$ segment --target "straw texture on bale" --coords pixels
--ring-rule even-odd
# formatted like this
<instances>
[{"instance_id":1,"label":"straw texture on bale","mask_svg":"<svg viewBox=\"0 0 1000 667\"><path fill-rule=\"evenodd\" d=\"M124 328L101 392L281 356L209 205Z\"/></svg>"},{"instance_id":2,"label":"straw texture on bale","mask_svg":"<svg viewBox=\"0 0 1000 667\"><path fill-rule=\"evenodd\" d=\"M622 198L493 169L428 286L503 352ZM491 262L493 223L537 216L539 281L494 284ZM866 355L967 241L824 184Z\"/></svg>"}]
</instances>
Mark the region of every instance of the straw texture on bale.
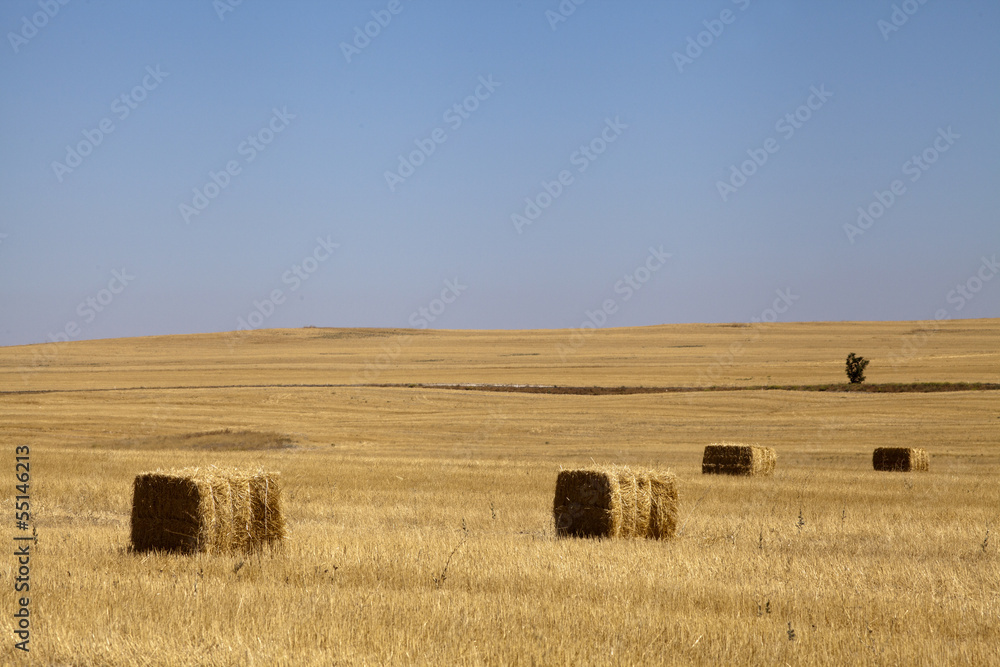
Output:
<instances>
[{"instance_id":1,"label":"straw texture on bale","mask_svg":"<svg viewBox=\"0 0 1000 667\"><path fill-rule=\"evenodd\" d=\"M282 514L280 486L274 473L207 467L142 473L134 480L131 525L131 541L133 550L142 551L155 549L187 553L202 552L215 554L249 552L280 543L285 537L285 526Z\"/></svg>"},{"instance_id":2,"label":"straw texture on bale","mask_svg":"<svg viewBox=\"0 0 1000 667\"><path fill-rule=\"evenodd\" d=\"M702 474L721 474L755 476L772 475L776 464L777 455L773 448L750 445L722 443L705 446L702 467Z\"/></svg>"},{"instance_id":3,"label":"straw texture on bale","mask_svg":"<svg viewBox=\"0 0 1000 667\"><path fill-rule=\"evenodd\" d=\"M927 471L929 467L929 457L925 449L913 448L876 448L873 453L873 466L875 471Z\"/></svg>"},{"instance_id":4,"label":"straw texture on bale","mask_svg":"<svg viewBox=\"0 0 1000 667\"><path fill-rule=\"evenodd\" d=\"M562 470L557 477L554 504L554 516L557 535L584 537L641 537L663 539L672 537L676 533L678 496L676 478L671 471L633 470L626 467L611 466L580 469Z\"/></svg>"}]
</instances>

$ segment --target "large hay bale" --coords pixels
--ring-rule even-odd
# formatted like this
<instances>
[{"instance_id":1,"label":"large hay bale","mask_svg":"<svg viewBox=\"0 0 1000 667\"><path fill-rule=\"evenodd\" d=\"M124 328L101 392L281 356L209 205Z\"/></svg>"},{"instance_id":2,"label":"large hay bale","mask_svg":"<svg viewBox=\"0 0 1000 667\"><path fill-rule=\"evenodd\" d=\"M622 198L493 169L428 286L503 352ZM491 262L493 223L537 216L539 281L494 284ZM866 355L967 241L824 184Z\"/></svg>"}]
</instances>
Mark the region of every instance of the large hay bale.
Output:
<instances>
[{"instance_id":1,"label":"large hay bale","mask_svg":"<svg viewBox=\"0 0 1000 667\"><path fill-rule=\"evenodd\" d=\"M774 471L777 456L774 448L740 444L723 443L705 446L702 467L702 474L721 474L755 476L771 475Z\"/></svg>"},{"instance_id":2,"label":"large hay bale","mask_svg":"<svg viewBox=\"0 0 1000 667\"><path fill-rule=\"evenodd\" d=\"M925 449L915 448L881 447L875 449L873 453L873 466L875 471L927 471L929 467L929 457Z\"/></svg>"},{"instance_id":3,"label":"large hay bale","mask_svg":"<svg viewBox=\"0 0 1000 667\"><path fill-rule=\"evenodd\" d=\"M660 539L672 537L676 533L678 496L676 478L671 471L633 470L626 467L610 466L560 471L557 478L553 510L557 535L585 537L646 537Z\"/></svg>"},{"instance_id":4,"label":"large hay bale","mask_svg":"<svg viewBox=\"0 0 1000 667\"><path fill-rule=\"evenodd\" d=\"M157 549L187 553L201 552L216 553L252 552L264 546L280 543L285 537L285 525L281 510L281 494L276 474L263 472L207 467L142 473L135 478L131 522L131 541L134 551Z\"/></svg>"}]
</instances>

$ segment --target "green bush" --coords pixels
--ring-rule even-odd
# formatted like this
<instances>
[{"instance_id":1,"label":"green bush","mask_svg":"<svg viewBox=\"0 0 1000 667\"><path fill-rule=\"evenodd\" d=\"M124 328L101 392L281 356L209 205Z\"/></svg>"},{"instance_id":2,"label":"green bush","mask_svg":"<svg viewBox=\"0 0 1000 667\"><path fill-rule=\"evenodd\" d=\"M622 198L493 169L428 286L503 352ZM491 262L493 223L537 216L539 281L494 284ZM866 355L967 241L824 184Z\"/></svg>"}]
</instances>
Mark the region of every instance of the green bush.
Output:
<instances>
[{"instance_id":1,"label":"green bush","mask_svg":"<svg viewBox=\"0 0 1000 667\"><path fill-rule=\"evenodd\" d=\"M845 371L851 384L859 384L865 381L864 369L869 365L869 360L856 355L852 352L847 357Z\"/></svg>"}]
</instances>

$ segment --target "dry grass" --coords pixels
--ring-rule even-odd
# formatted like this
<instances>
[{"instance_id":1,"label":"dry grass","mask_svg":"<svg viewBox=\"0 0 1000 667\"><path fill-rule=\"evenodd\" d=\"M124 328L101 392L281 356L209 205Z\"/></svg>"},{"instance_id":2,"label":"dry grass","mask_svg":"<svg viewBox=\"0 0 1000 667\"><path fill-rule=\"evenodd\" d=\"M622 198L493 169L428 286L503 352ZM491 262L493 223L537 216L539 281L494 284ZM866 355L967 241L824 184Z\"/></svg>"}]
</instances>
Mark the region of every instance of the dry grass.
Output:
<instances>
[{"instance_id":1,"label":"dry grass","mask_svg":"<svg viewBox=\"0 0 1000 667\"><path fill-rule=\"evenodd\" d=\"M20 374L28 348L0 349L0 381L6 389L93 388L103 391L0 395L2 449L31 445L33 514L39 536L32 567L33 661L38 664L235 665L414 664L995 664L1000 635L997 601L1000 567L995 536L1000 515L1000 412L996 392L882 394L758 391L602 396L491 394L410 388L292 387L197 388L211 385L322 383L347 379L397 333L330 337L335 331L255 332L228 349L225 336L72 344L37 373ZM383 374L401 382L528 382L587 385L686 384L745 329L694 325L596 333L564 363L552 347L565 333L418 332ZM128 553L132 479L145 470L174 467L178 461L280 471L289 538L284 550L256 555ZM560 469L611 464L674 470L681 498L678 536L670 540L557 540L552 522L553 480ZM860 340L875 382L881 355L910 324L777 325L724 372L733 383L838 381L849 340ZM907 365L886 373L898 381L995 381L1000 373L995 322L948 322ZM277 450L202 450L180 437L166 448L131 450L102 445L120 440L178 436L227 428L289 434L301 446ZM782 459L768 479L700 475L704 442L766 441ZM872 442L933 450L934 468L923 474L891 476L872 471ZM13 477L0 496L0 514L13 516ZM22 664L8 639L0 648L0 664ZM12 581L14 558L0 557L0 575ZM0 630L9 638L12 618L5 613Z\"/></svg>"},{"instance_id":2,"label":"dry grass","mask_svg":"<svg viewBox=\"0 0 1000 667\"><path fill-rule=\"evenodd\" d=\"M929 457L926 450L918 448L888 447L875 448L873 455L873 468L877 471L895 471L908 472L925 471L929 470Z\"/></svg>"},{"instance_id":3,"label":"dry grass","mask_svg":"<svg viewBox=\"0 0 1000 667\"><path fill-rule=\"evenodd\" d=\"M0 383L5 390L92 389L119 387L248 386L374 382L397 383L498 383L591 386L752 386L848 383L844 371L845 349L854 349L870 360L866 384L929 382L997 382L998 348L996 342L998 319L938 321L929 332L920 322L844 322L759 325L695 324L597 330L587 334L581 347L571 347L571 332L563 330L533 331L459 331L304 329L154 337L12 347L3 350ZM115 373L94 372L107 363Z\"/></svg>"},{"instance_id":4,"label":"dry grass","mask_svg":"<svg viewBox=\"0 0 1000 667\"><path fill-rule=\"evenodd\" d=\"M773 448L735 443L720 443L706 446L703 454L702 469L702 474L720 474L754 476L763 476L772 475L776 466L777 454Z\"/></svg>"},{"instance_id":5,"label":"dry grass","mask_svg":"<svg viewBox=\"0 0 1000 667\"><path fill-rule=\"evenodd\" d=\"M106 440L93 443L91 447L98 448L140 450L157 449L161 450L180 449L218 451L222 450L239 451L286 449L296 446L296 440L289 435L273 432L264 432L247 429L238 429L224 428L203 432L157 435Z\"/></svg>"}]
</instances>

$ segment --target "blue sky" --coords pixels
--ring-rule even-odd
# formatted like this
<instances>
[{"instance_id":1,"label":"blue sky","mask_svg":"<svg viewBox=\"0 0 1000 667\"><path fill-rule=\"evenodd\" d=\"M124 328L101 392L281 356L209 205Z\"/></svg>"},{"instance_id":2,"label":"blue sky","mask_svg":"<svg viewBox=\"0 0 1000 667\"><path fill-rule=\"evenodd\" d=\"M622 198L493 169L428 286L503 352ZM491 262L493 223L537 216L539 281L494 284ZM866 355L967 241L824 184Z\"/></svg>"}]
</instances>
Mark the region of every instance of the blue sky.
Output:
<instances>
[{"instance_id":1,"label":"blue sky","mask_svg":"<svg viewBox=\"0 0 1000 667\"><path fill-rule=\"evenodd\" d=\"M999 316L1000 284L992 259L1000 250L1000 85L1000 5L994 2L782 2L718 0L694 3L528 0L520 2L299 2L18 0L0 4L0 118L0 345L95 338L313 325L460 328L549 328L745 321L764 316L783 292L781 321L958 318Z\"/></svg>"}]
</instances>

